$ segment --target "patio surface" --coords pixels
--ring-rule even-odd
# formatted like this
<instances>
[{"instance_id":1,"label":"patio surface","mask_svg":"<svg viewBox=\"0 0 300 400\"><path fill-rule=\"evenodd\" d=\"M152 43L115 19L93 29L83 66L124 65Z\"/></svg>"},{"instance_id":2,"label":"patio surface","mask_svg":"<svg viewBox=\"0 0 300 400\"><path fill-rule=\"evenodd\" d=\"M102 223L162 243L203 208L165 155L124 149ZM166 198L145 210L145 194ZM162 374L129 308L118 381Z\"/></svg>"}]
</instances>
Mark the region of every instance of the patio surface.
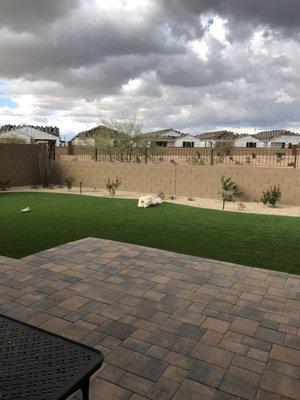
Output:
<instances>
[{"instance_id":1,"label":"patio surface","mask_svg":"<svg viewBox=\"0 0 300 400\"><path fill-rule=\"evenodd\" d=\"M104 366L92 379L90 400L141 400L146 399L169 400L229 400L238 399L273 400L300 399L300 276L248 267L133 245L98 239L89 238L70 243L18 260L0 256L0 312L100 349L105 355ZM72 398L81 399L80 394Z\"/></svg>"}]
</instances>

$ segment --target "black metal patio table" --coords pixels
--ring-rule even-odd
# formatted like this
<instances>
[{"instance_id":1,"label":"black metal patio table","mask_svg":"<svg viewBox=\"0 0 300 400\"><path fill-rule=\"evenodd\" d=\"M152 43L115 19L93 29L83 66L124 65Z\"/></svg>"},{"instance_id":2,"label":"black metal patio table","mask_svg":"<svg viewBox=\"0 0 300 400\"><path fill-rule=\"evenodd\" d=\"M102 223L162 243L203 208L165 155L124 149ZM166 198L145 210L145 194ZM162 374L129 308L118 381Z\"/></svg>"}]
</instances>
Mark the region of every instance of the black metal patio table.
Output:
<instances>
[{"instance_id":1,"label":"black metal patio table","mask_svg":"<svg viewBox=\"0 0 300 400\"><path fill-rule=\"evenodd\" d=\"M0 400L64 400L78 390L82 390L82 400L89 400L89 383L91 375L103 364L103 355L100 351L74 341L0 314Z\"/></svg>"}]
</instances>

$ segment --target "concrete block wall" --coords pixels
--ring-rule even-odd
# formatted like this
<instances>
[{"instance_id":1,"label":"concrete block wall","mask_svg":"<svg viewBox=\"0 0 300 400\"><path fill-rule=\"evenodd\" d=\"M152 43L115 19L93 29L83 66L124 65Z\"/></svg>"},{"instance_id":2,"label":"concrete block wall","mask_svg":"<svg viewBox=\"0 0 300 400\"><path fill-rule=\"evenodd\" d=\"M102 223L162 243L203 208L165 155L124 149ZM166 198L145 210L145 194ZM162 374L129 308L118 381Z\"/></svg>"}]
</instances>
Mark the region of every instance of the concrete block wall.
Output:
<instances>
[{"instance_id":1,"label":"concrete block wall","mask_svg":"<svg viewBox=\"0 0 300 400\"><path fill-rule=\"evenodd\" d=\"M10 186L23 186L40 184L38 157L37 145L21 144L8 144L0 143L0 180L5 181L10 180Z\"/></svg>"},{"instance_id":2,"label":"concrete block wall","mask_svg":"<svg viewBox=\"0 0 300 400\"><path fill-rule=\"evenodd\" d=\"M194 166L177 164L176 168L173 164L140 164L108 163L89 161L72 161L58 160L53 162L52 183L62 183L64 175L72 175L76 180L78 186L81 180L85 187L100 189L104 188L108 177L112 178L119 177L122 183L120 189L124 191L131 191L139 193L158 193L162 190L166 195L189 196L208 198L219 198L220 186L220 180L222 176L230 177L238 183L245 194L243 200L248 201L260 200L262 191L275 184L280 184L283 195L282 203L289 205L300 205L300 169L236 166Z\"/></svg>"}]
</instances>

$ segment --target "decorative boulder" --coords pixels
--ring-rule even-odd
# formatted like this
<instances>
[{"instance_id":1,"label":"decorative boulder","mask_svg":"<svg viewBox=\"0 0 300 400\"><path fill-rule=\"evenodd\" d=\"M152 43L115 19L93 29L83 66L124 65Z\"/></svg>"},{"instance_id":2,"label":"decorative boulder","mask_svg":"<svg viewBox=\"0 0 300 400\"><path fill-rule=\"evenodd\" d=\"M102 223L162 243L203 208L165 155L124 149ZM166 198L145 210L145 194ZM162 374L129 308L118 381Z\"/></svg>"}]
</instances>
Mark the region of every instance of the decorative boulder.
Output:
<instances>
[{"instance_id":1,"label":"decorative boulder","mask_svg":"<svg viewBox=\"0 0 300 400\"><path fill-rule=\"evenodd\" d=\"M147 196L140 196L138 202L138 207L142 207L147 208L152 205L161 204L162 204L163 200L159 197L149 195Z\"/></svg>"}]
</instances>

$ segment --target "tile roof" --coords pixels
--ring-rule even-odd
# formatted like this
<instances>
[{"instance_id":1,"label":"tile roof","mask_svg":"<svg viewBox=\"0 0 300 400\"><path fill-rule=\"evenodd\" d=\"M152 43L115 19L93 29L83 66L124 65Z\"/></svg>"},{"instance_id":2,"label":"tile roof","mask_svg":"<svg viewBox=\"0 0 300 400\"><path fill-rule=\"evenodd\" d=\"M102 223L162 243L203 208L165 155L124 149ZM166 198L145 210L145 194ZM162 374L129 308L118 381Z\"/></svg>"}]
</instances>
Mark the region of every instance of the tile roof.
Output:
<instances>
[{"instance_id":1,"label":"tile roof","mask_svg":"<svg viewBox=\"0 0 300 400\"><path fill-rule=\"evenodd\" d=\"M207 132L195 136L201 140L208 140L212 139L225 140L233 140L237 138L238 136L237 134L231 131L223 130L219 131Z\"/></svg>"},{"instance_id":2,"label":"tile roof","mask_svg":"<svg viewBox=\"0 0 300 400\"><path fill-rule=\"evenodd\" d=\"M294 136L300 136L300 134L283 129L284 130L279 130L263 131L256 133L258 134L252 135L258 139L263 140L267 140L271 139L285 135Z\"/></svg>"},{"instance_id":3,"label":"tile roof","mask_svg":"<svg viewBox=\"0 0 300 400\"><path fill-rule=\"evenodd\" d=\"M0 133L5 133L11 131L19 130L25 128L33 128L40 131L59 137L60 136L59 129L58 127L49 126L45 126L25 125L16 125L8 124L0 127Z\"/></svg>"},{"instance_id":4,"label":"tile roof","mask_svg":"<svg viewBox=\"0 0 300 400\"><path fill-rule=\"evenodd\" d=\"M89 138L94 137L94 136L103 134L104 135L109 135L113 137L114 137L118 135L118 132L115 130L104 125L100 125L91 129L78 133L72 140L79 138L80 139L85 138Z\"/></svg>"},{"instance_id":5,"label":"tile roof","mask_svg":"<svg viewBox=\"0 0 300 400\"><path fill-rule=\"evenodd\" d=\"M23 126L18 128L4 132L0 133L0 136L18 135L19 134L26 136L31 139L40 140L56 140L56 142L59 138L60 137L50 132L46 131L30 126Z\"/></svg>"},{"instance_id":6,"label":"tile roof","mask_svg":"<svg viewBox=\"0 0 300 400\"><path fill-rule=\"evenodd\" d=\"M186 134L171 128L169 129L165 129L152 132L144 133L145 137L153 138L154 139L171 140L173 139L174 140L181 137L186 136Z\"/></svg>"}]
</instances>

